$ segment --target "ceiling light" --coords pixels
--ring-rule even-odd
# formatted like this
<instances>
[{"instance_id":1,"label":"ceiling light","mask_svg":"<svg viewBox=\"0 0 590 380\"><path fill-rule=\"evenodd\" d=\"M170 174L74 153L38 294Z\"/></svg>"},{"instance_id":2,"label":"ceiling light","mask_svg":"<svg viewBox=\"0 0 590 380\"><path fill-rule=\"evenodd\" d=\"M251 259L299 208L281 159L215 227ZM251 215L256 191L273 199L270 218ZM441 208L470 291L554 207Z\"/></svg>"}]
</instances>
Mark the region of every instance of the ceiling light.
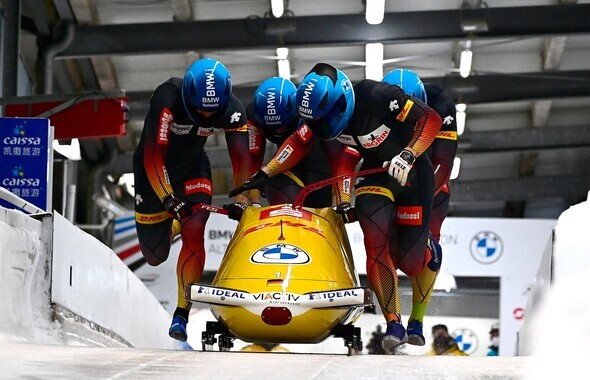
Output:
<instances>
[{"instance_id":1,"label":"ceiling light","mask_svg":"<svg viewBox=\"0 0 590 380\"><path fill-rule=\"evenodd\" d=\"M278 76L282 78L289 79L290 79L291 75L290 64L289 60L285 59L283 60L278 60Z\"/></svg>"},{"instance_id":2,"label":"ceiling light","mask_svg":"<svg viewBox=\"0 0 590 380\"><path fill-rule=\"evenodd\" d=\"M365 45L365 57L366 67L365 65L366 77L368 79L372 79L380 82L383 78L383 63L384 47L382 43L371 43Z\"/></svg>"},{"instance_id":3,"label":"ceiling light","mask_svg":"<svg viewBox=\"0 0 590 380\"><path fill-rule=\"evenodd\" d=\"M290 63L288 59L289 49L285 47L281 47L276 49L276 54L278 59L277 63L278 69L278 76L286 79L290 79L291 75L290 68Z\"/></svg>"},{"instance_id":4,"label":"ceiling light","mask_svg":"<svg viewBox=\"0 0 590 380\"><path fill-rule=\"evenodd\" d=\"M444 291L449 292L452 290L457 288L457 285L456 280L454 276L449 274L442 271L437 275L434 286L435 291L436 290L446 290Z\"/></svg>"},{"instance_id":5,"label":"ceiling light","mask_svg":"<svg viewBox=\"0 0 590 380\"><path fill-rule=\"evenodd\" d=\"M460 104L456 104L456 115L457 133L460 137L464 132L466 119L466 104L462 103L458 103Z\"/></svg>"},{"instance_id":6,"label":"ceiling light","mask_svg":"<svg viewBox=\"0 0 590 380\"><path fill-rule=\"evenodd\" d=\"M460 59L459 72L461 77L466 78L470 75L473 55L472 51L467 49L462 51Z\"/></svg>"},{"instance_id":7,"label":"ceiling light","mask_svg":"<svg viewBox=\"0 0 590 380\"><path fill-rule=\"evenodd\" d=\"M79 141L77 138L73 138L69 145L65 144L60 144L59 140L53 140L53 149L64 156L70 160L77 161L81 160L81 153Z\"/></svg>"},{"instance_id":8,"label":"ceiling light","mask_svg":"<svg viewBox=\"0 0 590 380\"><path fill-rule=\"evenodd\" d=\"M461 158L459 157L455 157L454 160L453 165L449 179L452 180L458 178L460 170L461 162Z\"/></svg>"},{"instance_id":9,"label":"ceiling light","mask_svg":"<svg viewBox=\"0 0 590 380\"><path fill-rule=\"evenodd\" d=\"M290 64L289 60L285 59L281 60L278 60L278 76L286 79L290 79L291 75L290 68Z\"/></svg>"},{"instance_id":10,"label":"ceiling light","mask_svg":"<svg viewBox=\"0 0 590 380\"><path fill-rule=\"evenodd\" d=\"M271 0L271 9L272 13L275 18L279 18L283 15L284 11L284 1L282 0Z\"/></svg>"},{"instance_id":11,"label":"ceiling light","mask_svg":"<svg viewBox=\"0 0 590 380\"><path fill-rule=\"evenodd\" d=\"M119 179L118 184L124 187L124 188L129 194L134 195L135 191L134 187L135 185L135 181L134 183L135 178L133 173L125 173L121 175Z\"/></svg>"},{"instance_id":12,"label":"ceiling light","mask_svg":"<svg viewBox=\"0 0 590 380\"><path fill-rule=\"evenodd\" d=\"M379 24L383 21L384 17L385 4L385 0L366 0L366 20L368 24L375 25Z\"/></svg>"},{"instance_id":13,"label":"ceiling light","mask_svg":"<svg viewBox=\"0 0 590 380\"><path fill-rule=\"evenodd\" d=\"M281 47L276 49L276 53L277 57L279 60L283 59L287 59L289 51L289 49L285 47Z\"/></svg>"},{"instance_id":14,"label":"ceiling light","mask_svg":"<svg viewBox=\"0 0 590 380\"><path fill-rule=\"evenodd\" d=\"M484 32L488 31L488 27L487 23L483 20L477 19L473 19L475 20L464 20L460 23L462 31L465 33L469 33Z\"/></svg>"}]
</instances>

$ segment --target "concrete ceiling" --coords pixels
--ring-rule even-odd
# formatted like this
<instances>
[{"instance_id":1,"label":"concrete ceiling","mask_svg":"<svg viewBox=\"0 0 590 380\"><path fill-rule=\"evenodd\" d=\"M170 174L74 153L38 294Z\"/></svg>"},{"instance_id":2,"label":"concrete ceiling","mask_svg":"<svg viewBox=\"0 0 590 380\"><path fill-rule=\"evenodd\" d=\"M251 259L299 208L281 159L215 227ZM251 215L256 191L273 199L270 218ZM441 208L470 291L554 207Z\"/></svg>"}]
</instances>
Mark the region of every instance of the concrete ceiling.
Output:
<instances>
[{"instance_id":1,"label":"concrete ceiling","mask_svg":"<svg viewBox=\"0 0 590 380\"><path fill-rule=\"evenodd\" d=\"M365 22L363 0L285 1L287 14L279 20L269 16L269 0L178 0L164 1L142 0L46 0L41 7L38 0L22 0L21 41L35 39L40 49L25 48L22 53L33 68L38 61L39 52L50 51L53 55L40 55L52 74L34 77L39 93L62 94L93 90L125 90L129 99L131 117L126 138L118 138L115 145L100 141L84 142L85 156L89 166L104 159L104 147L116 147L116 153L109 170L116 174L130 170L130 154L136 143L151 92L158 84L172 76L180 76L191 62L202 56L217 58L224 62L232 74L235 94L247 105L254 89L265 78L277 74L276 47L288 47L293 81L297 83L317 61L330 62L346 72L353 82L364 78L365 43L382 42L385 46L384 71L400 68L412 68L427 82L435 82L447 90L456 101L467 104L466 132L460 137L458 156L462 159L460 175L451 185L453 191L450 215L461 216L534 217L554 218L572 204L586 198L590 185L590 57L590 1L463 1L459 0L387 1L383 24L372 26ZM222 139L214 138L208 146L217 181L217 202L223 202L228 189L229 161ZM458 77L458 55L468 44L474 54L472 74L467 78ZM480 31L465 31L465 26L486 26ZM14 0L3 0L5 6Z\"/></svg>"}]
</instances>

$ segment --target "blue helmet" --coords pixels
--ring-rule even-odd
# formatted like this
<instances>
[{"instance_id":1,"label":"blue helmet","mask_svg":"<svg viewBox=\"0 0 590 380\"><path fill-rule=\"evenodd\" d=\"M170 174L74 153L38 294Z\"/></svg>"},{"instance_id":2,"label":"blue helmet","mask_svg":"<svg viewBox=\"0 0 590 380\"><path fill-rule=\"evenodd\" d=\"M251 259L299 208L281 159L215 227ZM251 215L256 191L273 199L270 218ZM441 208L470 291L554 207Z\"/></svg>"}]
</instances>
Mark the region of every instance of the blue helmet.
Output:
<instances>
[{"instance_id":1,"label":"blue helmet","mask_svg":"<svg viewBox=\"0 0 590 380\"><path fill-rule=\"evenodd\" d=\"M232 83L230 74L225 66L220 62L216 60L208 58L203 58L190 65L184 76L182 90L182 97L185 108L191 116L190 110L210 111L214 112L223 110L228 106L232 91Z\"/></svg>"},{"instance_id":2,"label":"blue helmet","mask_svg":"<svg viewBox=\"0 0 590 380\"><path fill-rule=\"evenodd\" d=\"M297 90L297 112L310 128L314 134L323 139L333 139L340 135L348 124L352 116L354 108L354 92L349 78L341 71L326 63L318 63L304 78Z\"/></svg>"},{"instance_id":3,"label":"blue helmet","mask_svg":"<svg viewBox=\"0 0 590 380\"><path fill-rule=\"evenodd\" d=\"M392 71L391 71L384 77L382 81L391 84L399 86L406 94L413 96L420 99L425 103L427 102L427 97L424 85L420 78L417 74L410 70L404 69L397 69Z\"/></svg>"},{"instance_id":4,"label":"blue helmet","mask_svg":"<svg viewBox=\"0 0 590 380\"><path fill-rule=\"evenodd\" d=\"M297 118L295 103L297 88L290 80L279 77L272 77L263 81L256 90L253 96L252 103L255 120L267 137L271 137L280 138L289 135L295 130L297 123L294 122Z\"/></svg>"}]
</instances>

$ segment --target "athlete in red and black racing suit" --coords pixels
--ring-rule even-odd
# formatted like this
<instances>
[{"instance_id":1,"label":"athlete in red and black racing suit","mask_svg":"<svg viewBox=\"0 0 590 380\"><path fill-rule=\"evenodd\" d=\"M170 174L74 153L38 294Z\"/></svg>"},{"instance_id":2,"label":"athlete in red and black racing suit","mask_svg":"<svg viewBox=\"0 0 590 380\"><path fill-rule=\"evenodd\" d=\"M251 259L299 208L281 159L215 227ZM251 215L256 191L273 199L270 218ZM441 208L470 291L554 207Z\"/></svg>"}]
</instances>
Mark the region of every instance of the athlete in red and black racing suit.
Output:
<instances>
[{"instance_id":1,"label":"athlete in red and black racing suit","mask_svg":"<svg viewBox=\"0 0 590 380\"><path fill-rule=\"evenodd\" d=\"M193 210L191 206L196 203L210 204L212 200L212 178L210 161L204 149L207 138L221 128L224 132L233 169L234 184L242 183L255 172L257 156L250 154L244 107L231 92L231 82L227 81L228 85L216 90L224 92L226 101L217 107L201 110L194 108L189 101L189 91L183 88L183 78L171 78L156 88L152 96L141 137L133 158L135 181L135 205L137 233L142 252L148 264L156 266L167 260L173 237L181 233L182 245L177 264L178 302L170 332L171 337L183 341L187 340L186 325L191 305L184 297L185 286L199 281L205 264L204 230L210 212ZM190 66L184 79L186 84L189 76L214 68L229 78L225 68L216 61L203 59ZM249 201L246 193L237 195L235 201L243 204L233 204L228 207L237 220L243 207ZM252 200L259 200L257 191L252 191ZM203 83L203 88L212 87L212 83ZM214 89L208 88L210 95ZM202 100L207 100L204 94Z\"/></svg>"},{"instance_id":2,"label":"athlete in red and black racing suit","mask_svg":"<svg viewBox=\"0 0 590 380\"><path fill-rule=\"evenodd\" d=\"M432 142L441 125L441 117L418 99L407 95L398 87L365 79L354 86L356 102L351 121L337 139L357 149L363 159L360 170L379 168L405 149L409 149L415 158L408 185L403 186L387 173L379 173L359 178L355 185L356 195L355 206L364 237L367 256L367 274L388 324L388 330L385 337L394 336L394 346L383 347L390 350L407 339L399 327L401 310L396 270L399 269L412 278L435 277L441 262L434 255L428 245L430 215L434 190L434 181L432 164L425 152Z\"/></svg>"},{"instance_id":3,"label":"athlete in red and black racing suit","mask_svg":"<svg viewBox=\"0 0 590 380\"><path fill-rule=\"evenodd\" d=\"M288 79L277 77L271 77L263 81L255 91L251 102L246 109L247 121L250 135L251 143L256 151L264 153L267 141L280 146L301 124L301 120L296 111L295 102L296 86ZM320 141L316 139L305 156L295 165L289 169L268 179L264 188L269 205L286 204L292 204L304 186L330 178L332 174L332 170L326 154L338 156L344 147L335 140L323 148ZM326 186L311 193L305 198L304 206L316 208L332 207L332 190L330 186ZM256 169L260 169L262 161Z\"/></svg>"},{"instance_id":4,"label":"athlete in red and black racing suit","mask_svg":"<svg viewBox=\"0 0 590 380\"><path fill-rule=\"evenodd\" d=\"M424 86L427 94L427 104L437 112L442 117L442 125L427 153L431 160L433 166L435 178L435 193L432 210L430 231L438 243L440 240L440 232L442 224L448 213L450 197L449 181L457 149L458 143L456 112L456 105L449 95L438 86L427 82Z\"/></svg>"}]
</instances>

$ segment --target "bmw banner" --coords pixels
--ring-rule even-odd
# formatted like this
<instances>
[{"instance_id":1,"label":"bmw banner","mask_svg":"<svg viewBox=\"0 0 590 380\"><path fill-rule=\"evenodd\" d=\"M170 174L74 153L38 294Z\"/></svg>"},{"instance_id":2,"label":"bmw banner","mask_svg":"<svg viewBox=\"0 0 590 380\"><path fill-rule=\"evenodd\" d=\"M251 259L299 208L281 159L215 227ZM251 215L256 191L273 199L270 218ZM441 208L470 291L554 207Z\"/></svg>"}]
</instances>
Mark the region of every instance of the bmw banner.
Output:
<instances>
[{"instance_id":1,"label":"bmw banner","mask_svg":"<svg viewBox=\"0 0 590 380\"><path fill-rule=\"evenodd\" d=\"M52 144L53 140L53 129L46 118L0 118L0 186L24 200L46 211L51 211L51 194L53 158ZM7 208L16 208L12 204L0 199L0 205Z\"/></svg>"}]
</instances>

